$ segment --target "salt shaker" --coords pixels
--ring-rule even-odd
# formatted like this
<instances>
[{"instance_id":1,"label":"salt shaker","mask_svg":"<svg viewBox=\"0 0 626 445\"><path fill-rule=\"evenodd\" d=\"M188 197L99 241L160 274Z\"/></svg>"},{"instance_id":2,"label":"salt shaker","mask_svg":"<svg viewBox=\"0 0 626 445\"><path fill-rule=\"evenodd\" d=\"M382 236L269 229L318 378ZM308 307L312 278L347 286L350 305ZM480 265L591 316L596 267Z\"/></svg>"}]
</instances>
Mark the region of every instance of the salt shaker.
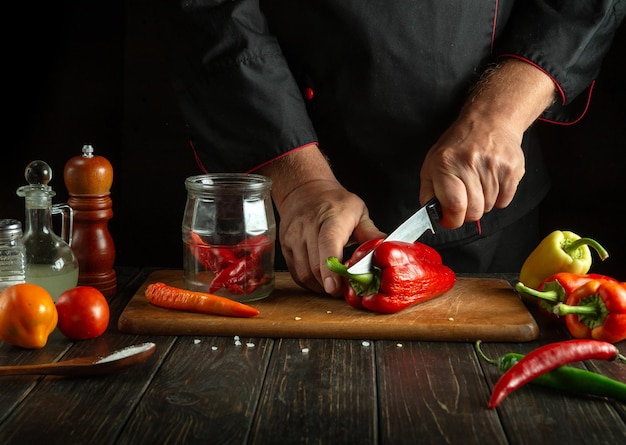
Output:
<instances>
[{"instance_id":1,"label":"salt shaker","mask_svg":"<svg viewBox=\"0 0 626 445\"><path fill-rule=\"evenodd\" d=\"M22 238L23 234L22 229L21 222L14 219L2 219L0 222L0 292L9 287L16 284L20 284L25 282L25 249Z\"/></svg>"},{"instance_id":2,"label":"salt shaker","mask_svg":"<svg viewBox=\"0 0 626 445\"><path fill-rule=\"evenodd\" d=\"M111 163L104 157L94 154L93 146L85 144L82 148L82 155L75 156L68 160L64 169L64 181L69 194L68 204L73 210L73 224L72 248L79 263L79 271L78 284L97 288L105 296L115 295L116 287L116 273L113 268L115 259L115 245L108 228L108 221L113 217L112 202L110 195L110 189L113 179L113 169Z\"/></svg>"},{"instance_id":3,"label":"salt shaker","mask_svg":"<svg viewBox=\"0 0 626 445\"><path fill-rule=\"evenodd\" d=\"M184 278L185 286L191 290L212 293L243 302L266 298L274 289L274 264L276 229L274 213L270 194L271 180L265 176L248 174L222 173L187 177L185 184L188 192L182 227Z\"/></svg>"}]
</instances>

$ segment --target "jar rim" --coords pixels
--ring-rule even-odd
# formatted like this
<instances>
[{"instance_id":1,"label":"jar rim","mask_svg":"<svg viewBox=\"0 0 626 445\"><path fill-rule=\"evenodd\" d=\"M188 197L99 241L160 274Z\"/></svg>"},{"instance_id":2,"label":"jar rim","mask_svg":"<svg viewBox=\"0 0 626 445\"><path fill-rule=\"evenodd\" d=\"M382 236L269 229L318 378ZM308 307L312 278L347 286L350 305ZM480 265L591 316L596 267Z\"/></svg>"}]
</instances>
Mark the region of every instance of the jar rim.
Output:
<instances>
[{"instance_id":1,"label":"jar rim","mask_svg":"<svg viewBox=\"0 0 626 445\"><path fill-rule=\"evenodd\" d=\"M186 178L185 185L188 190L198 191L227 190L237 191L241 190L252 191L262 191L271 188L271 180L269 177L257 174L241 173L211 173L209 174L196 175Z\"/></svg>"}]
</instances>

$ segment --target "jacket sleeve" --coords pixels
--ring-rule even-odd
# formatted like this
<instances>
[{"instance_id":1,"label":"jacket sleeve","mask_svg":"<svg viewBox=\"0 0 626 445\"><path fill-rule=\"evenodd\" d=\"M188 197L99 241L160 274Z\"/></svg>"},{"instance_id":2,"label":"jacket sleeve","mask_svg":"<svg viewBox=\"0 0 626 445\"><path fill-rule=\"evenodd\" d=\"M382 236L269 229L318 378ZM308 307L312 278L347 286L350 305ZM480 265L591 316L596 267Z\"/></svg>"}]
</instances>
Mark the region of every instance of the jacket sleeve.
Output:
<instances>
[{"instance_id":1,"label":"jacket sleeve","mask_svg":"<svg viewBox=\"0 0 626 445\"><path fill-rule=\"evenodd\" d=\"M195 0L182 2L182 8L169 18L170 26L169 52L173 58L169 64L173 74L174 89L190 133L192 145L202 169L206 171L249 171L293 149L315 142L316 135L307 113L301 93L282 54L276 39L271 36L257 0Z\"/></svg>"},{"instance_id":2,"label":"jacket sleeve","mask_svg":"<svg viewBox=\"0 0 626 445\"><path fill-rule=\"evenodd\" d=\"M614 36L626 12L626 0L593 0L578 1L556 0L525 0L516 2L511 18L496 48L497 56L516 57L531 63L551 76L556 85L561 98L543 114L542 119L558 122L565 122L578 119L585 111L591 92L591 87L600 70L603 59L610 47Z\"/></svg>"}]
</instances>

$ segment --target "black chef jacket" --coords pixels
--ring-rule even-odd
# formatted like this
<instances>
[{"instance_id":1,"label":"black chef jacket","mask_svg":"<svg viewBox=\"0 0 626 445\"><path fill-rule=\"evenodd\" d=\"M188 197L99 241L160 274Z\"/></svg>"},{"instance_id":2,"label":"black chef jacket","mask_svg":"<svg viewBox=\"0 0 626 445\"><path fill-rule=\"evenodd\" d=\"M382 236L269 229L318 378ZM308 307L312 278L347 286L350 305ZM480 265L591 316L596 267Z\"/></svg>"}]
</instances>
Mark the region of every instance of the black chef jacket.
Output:
<instances>
[{"instance_id":1,"label":"black chef jacket","mask_svg":"<svg viewBox=\"0 0 626 445\"><path fill-rule=\"evenodd\" d=\"M204 171L251 171L293 150L316 141L327 156L339 182L365 200L373 220L382 231L391 231L419 206L419 171L426 152L453 121L472 88L486 68L501 57L515 57L531 63L548 74L556 84L560 97L542 118L563 123L583 115L592 84L626 9L624 0L585 1L387 0L184 0L180 11L170 11L176 35L169 41L173 46L176 90L189 125L193 145ZM539 203L549 189L549 180L532 127L523 139L527 171L510 206L487 213L480 222L420 239L435 246L446 247L494 232L520 218Z\"/></svg>"}]
</instances>

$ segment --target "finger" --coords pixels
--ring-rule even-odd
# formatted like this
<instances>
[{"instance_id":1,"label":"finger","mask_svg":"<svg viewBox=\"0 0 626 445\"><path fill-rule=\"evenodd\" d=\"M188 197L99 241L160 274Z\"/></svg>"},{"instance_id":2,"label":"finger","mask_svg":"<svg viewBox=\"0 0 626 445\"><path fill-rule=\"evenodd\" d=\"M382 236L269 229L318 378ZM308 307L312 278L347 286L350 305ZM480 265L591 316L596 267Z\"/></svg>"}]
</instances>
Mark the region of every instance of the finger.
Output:
<instances>
[{"instance_id":1,"label":"finger","mask_svg":"<svg viewBox=\"0 0 626 445\"><path fill-rule=\"evenodd\" d=\"M339 276L329 270L326 266L326 259L329 257L335 257L343 262L343 250L350 240L350 233L346 233L345 226L339 225L335 225L331 228L332 223L328 224L324 224L320 229L317 260L320 273L320 282L323 287L325 292L333 296L341 296L341 280Z\"/></svg>"},{"instance_id":2,"label":"finger","mask_svg":"<svg viewBox=\"0 0 626 445\"><path fill-rule=\"evenodd\" d=\"M453 229L460 227L464 223L467 207L467 201L468 197L465 185L459 178L452 176L441 179L438 183L434 183L435 196L438 198L441 208L442 217L439 222L444 228Z\"/></svg>"},{"instance_id":3,"label":"finger","mask_svg":"<svg viewBox=\"0 0 626 445\"><path fill-rule=\"evenodd\" d=\"M283 253L289 270L294 281L301 286L319 293L323 293L323 288L318 280L315 276L311 266L308 245L306 238L302 236L296 237L291 236L286 232L283 237L282 246Z\"/></svg>"},{"instance_id":4,"label":"finger","mask_svg":"<svg viewBox=\"0 0 626 445\"><path fill-rule=\"evenodd\" d=\"M358 244L361 244L372 239L376 239L378 238L385 237L387 233L381 232L378 228L374 223L369 217L370 216L365 215L361 220L361 221L354 230L350 239L354 239Z\"/></svg>"},{"instance_id":5,"label":"finger","mask_svg":"<svg viewBox=\"0 0 626 445\"><path fill-rule=\"evenodd\" d=\"M518 169L510 174L502 181L500 183L499 193L494 204L494 207L499 208L503 208L509 205L512 201L517 191L520 182L523 177L524 173L524 169Z\"/></svg>"}]
</instances>

